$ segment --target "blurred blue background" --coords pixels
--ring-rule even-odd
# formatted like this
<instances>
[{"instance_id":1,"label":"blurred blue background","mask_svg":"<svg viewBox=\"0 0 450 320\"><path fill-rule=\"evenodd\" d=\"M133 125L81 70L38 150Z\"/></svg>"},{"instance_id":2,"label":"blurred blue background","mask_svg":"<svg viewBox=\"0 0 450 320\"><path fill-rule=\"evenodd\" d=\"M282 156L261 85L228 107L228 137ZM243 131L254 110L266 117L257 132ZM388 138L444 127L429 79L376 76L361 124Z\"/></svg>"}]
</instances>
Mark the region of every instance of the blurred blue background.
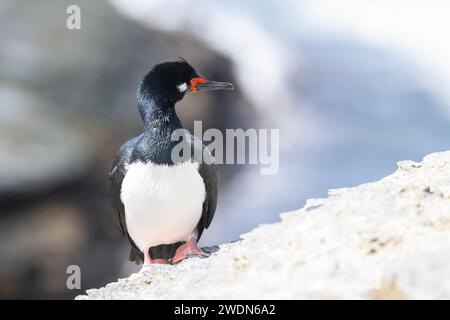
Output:
<instances>
[{"instance_id":1,"label":"blurred blue background","mask_svg":"<svg viewBox=\"0 0 450 320\"><path fill-rule=\"evenodd\" d=\"M70 298L91 287L97 287L138 269L127 261L128 242L120 234L112 219L107 176L116 151L125 140L138 134L142 127L135 103L136 88L142 77L155 63L185 57L208 78L232 82L236 89L232 94L214 93L188 96L177 108L184 125L191 130L194 120L204 120L203 128L280 128L280 170L276 176L261 176L257 165L222 165L219 203L214 222L200 241L205 246L231 241L260 224L277 222L279 213L301 208L307 198L325 197L329 188L347 187L379 179L395 170L397 161L405 159L420 160L426 153L450 149L450 41L448 37L450 4L445 1L358 1L354 0L246 1L117 0L105 1L4 1L0 3L0 255L0 298ZM82 272L82 291L66 289L66 267L73 264L80 265ZM81 30L67 30L66 9L71 3L81 7Z\"/></svg>"}]
</instances>

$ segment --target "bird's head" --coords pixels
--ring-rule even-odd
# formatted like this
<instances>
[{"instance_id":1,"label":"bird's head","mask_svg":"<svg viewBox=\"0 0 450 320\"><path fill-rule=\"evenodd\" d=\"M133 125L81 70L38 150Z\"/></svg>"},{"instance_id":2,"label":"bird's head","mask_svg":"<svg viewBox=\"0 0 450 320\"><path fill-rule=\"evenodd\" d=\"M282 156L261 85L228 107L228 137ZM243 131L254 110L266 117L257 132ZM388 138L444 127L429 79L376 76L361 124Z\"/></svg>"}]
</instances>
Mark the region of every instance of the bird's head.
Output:
<instances>
[{"instance_id":1,"label":"bird's head","mask_svg":"<svg viewBox=\"0 0 450 320\"><path fill-rule=\"evenodd\" d=\"M178 61L161 63L154 66L150 72L146 75L139 86L138 93L138 100L142 99L146 100L150 99L157 102L168 102L175 103L181 100L187 93L200 91L221 90L232 90L233 86L229 83L206 80L185 60L182 58Z\"/></svg>"}]
</instances>

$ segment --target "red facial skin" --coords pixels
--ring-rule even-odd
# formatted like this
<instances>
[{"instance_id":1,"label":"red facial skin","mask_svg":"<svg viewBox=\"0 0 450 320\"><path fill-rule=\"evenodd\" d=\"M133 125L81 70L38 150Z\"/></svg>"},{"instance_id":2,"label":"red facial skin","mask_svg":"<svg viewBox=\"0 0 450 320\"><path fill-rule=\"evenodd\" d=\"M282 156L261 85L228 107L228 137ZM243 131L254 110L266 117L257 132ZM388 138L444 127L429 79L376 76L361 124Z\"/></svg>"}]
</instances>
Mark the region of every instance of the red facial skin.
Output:
<instances>
[{"instance_id":1,"label":"red facial skin","mask_svg":"<svg viewBox=\"0 0 450 320\"><path fill-rule=\"evenodd\" d=\"M197 87L198 84L201 84L206 82L206 79L199 77L195 77L190 80L191 91L194 92L196 92L198 90Z\"/></svg>"}]
</instances>

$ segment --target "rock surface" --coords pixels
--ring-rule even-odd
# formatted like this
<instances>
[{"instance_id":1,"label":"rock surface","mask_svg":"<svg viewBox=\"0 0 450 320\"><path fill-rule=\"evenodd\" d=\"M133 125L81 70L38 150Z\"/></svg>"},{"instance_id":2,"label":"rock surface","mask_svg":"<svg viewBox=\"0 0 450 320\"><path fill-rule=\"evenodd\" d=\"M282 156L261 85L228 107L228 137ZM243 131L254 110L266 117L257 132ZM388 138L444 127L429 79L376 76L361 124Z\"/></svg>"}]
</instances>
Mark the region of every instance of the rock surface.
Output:
<instances>
[{"instance_id":1,"label":"rock surface","mask_svg":"<svg viewBox=\"0 0 450 320\"><path fill-rule=\"evenodd\" d=\"M80 299L240 299L248 298L271 299L327 299L332 298L389 299L450 298L450 151L427 155L421 163L409 161L398 162L398 171L376 182L364 184L357 187L331 190L328 198L309 200L305 207L296 212L282 214L282 222L271 225L263 225L244 235L240 241L224 245L208 259L190 259L176 266L155 266L99 289L88 290L86 295L76 297Z\"/></svg>"}]
</instances>

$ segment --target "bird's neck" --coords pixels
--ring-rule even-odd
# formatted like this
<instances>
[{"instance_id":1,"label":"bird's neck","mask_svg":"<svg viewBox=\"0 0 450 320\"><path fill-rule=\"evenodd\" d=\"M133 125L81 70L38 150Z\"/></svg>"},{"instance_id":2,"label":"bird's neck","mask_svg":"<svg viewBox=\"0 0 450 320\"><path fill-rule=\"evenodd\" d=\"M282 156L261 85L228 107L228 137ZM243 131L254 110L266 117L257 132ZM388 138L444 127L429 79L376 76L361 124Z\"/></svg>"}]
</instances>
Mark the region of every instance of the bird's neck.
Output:
<instances>
[{"instance_id":1,"label":"bird's neck","mask_svg":"<svg viewBox=\"0 0 450 320\"><path fill-rule=\"evenodd\" d=\"M142 119L144 123L144 133L150 133L158 130L165 129L162 131L166 131L171 134L176 129L182 128L181 122L176 113L175 108L175 103L171 101L159 101L151 99L146 99L148 100L138 102L139 110Z\"/></svg>"},{"instance_id":2,"label":"bird's neck","mask_svg":"<svg viewBox=\"0 0 450 320\"><path fill-rule=\"evenodd\" d=\"M143 136L138 145L135 151L135 155L140 161L171 165L174 163L172 159L172 151L174 147L178 142L172 140L172 135L175 130L182 128L182 125L175 111L175 103L165 102L167 103L146 100L145 104L139 103L139 111L144 122L144 131Z\"/></svg>"}]
</instances>

